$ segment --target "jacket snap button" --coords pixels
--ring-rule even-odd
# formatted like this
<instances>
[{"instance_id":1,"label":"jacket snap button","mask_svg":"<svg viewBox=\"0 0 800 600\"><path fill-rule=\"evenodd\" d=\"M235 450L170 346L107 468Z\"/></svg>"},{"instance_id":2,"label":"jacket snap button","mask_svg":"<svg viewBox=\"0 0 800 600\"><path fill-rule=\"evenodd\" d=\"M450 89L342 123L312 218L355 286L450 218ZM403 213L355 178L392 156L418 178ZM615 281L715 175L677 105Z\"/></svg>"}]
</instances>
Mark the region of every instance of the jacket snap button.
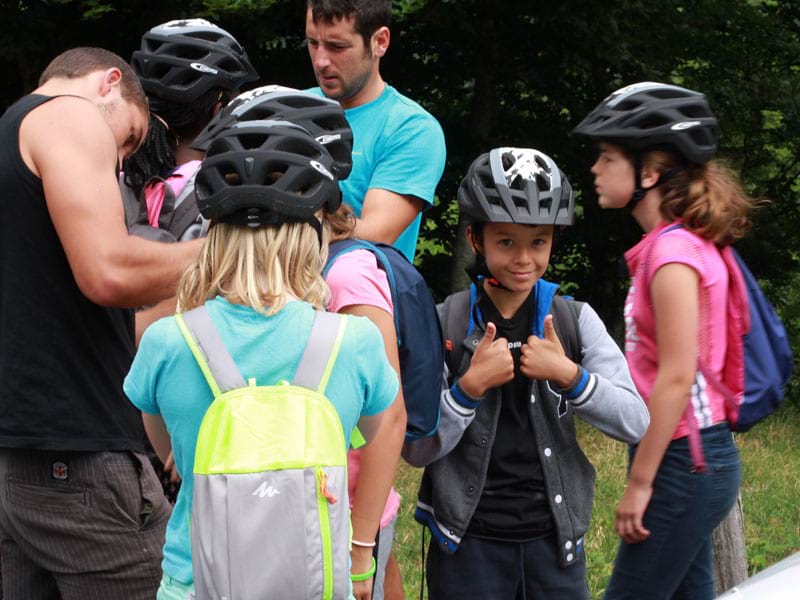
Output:
<instances>
[{"instance_id":1,"label":"jacket snap button","mask_svg":"<svg viewBox=\"0 0 800 600\"><path fill-rule=\"evenodd\" d=\"M563 499L561 495L559 494L557 494L554 499L554 500L556 504L560 504L561 503Z\"/></svg>"},{"instance_id":2,"label":"jacket snap button","mask_svg":"<svg viewBox=\"0 0 800 600\"><path fill-rule=\"evenodd\" d=\"M567 562L571 562L574 558L573 554L569 553L566 557Z\"/></svg>"},{"instance_id":3,"label":"jacket snap button","mask_svg":"<svg viewBox=\"0 0 800 600\"><path fill-rule=\"evenodd\" d=\"M487 442L487 439L485 438L481 438L480 443L481 446L486 446Z\"/></svg>"}]
</instances>

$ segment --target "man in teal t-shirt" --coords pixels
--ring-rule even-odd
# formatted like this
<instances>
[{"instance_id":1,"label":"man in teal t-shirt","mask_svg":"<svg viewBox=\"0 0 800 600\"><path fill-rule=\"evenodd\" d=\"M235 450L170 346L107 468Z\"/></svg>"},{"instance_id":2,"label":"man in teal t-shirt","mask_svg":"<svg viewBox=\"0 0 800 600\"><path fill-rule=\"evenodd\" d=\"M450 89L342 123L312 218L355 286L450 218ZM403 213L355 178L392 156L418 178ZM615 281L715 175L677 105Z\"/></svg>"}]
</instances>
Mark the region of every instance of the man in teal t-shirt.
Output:
<instances>
[{"instance_id":1,"label":"man in teal t-shirt","mask_svg":"<svg viewBox=\"0 0 800 600\"><path fill-rule=\"evenodd\" d=\"M344 0L333 4L316 0L309 0L306 18L306 36L312 64L319 87L311 90L340 102L354 133L353 169L348 179L340 182L344 201L353 208L358 219L355 237L394 245L413 261L421 219L421 211L432 206L436 187L443 172L446 153L443 133L436 119L415 102L384 82L379 72L380 60L388 49L390 37L391 0L357 2Z\"/></svg>"}]
</instances>

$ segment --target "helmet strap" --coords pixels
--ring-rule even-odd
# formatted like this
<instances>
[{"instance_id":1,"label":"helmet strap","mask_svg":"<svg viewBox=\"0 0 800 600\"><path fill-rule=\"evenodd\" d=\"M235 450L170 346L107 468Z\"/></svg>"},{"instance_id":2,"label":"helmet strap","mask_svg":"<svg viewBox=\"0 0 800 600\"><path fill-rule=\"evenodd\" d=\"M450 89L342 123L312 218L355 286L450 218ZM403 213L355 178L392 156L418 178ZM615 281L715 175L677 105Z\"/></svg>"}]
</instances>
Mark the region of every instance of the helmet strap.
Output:
<instances>
[{"instance_id":1,"label":"helmet strap","mask_svg":"<svg viewBox=\"0 0 800 600\"><path fill-rule=\"evenodd\" d=\"M631 198L626 207L629 212L632 212L649 191L665 183L676 176L679 173L686 168L686 165L679 164L660 174L657 181L652 185L646 188L642 184L641 174L643 163L641 153L636 153L634 157L635 183L635 189Z\"/></svg>"},{"instance_id":2,"label":"helmet strap","mask_svg":"<svg viewBox=\"0 0 800 600\"><path fill-rule=\"evenodd\" d=\"M489 270L484 256L479 252L475 252L475 259L472 264L468 264L465 268L465 271L473 283L480 288L483 281L486 281L490 286L507 291L511 291L494 277Z\"/></svg>"},{"instance_id":3,"label":"helmet strap","mask_svg":"<svg viewBox=\"0 0 800 600\"><path fill-rule=\"evenodd\" d=\"M635 180L634 191L626 207L628 212L632 212L650 190L656 187L661 183L660 179L655 183L647 188L643 187L642 182L641 174L643 163L642 154L637 152L634 156L633 163Z\"/></svg>"}]
</instances>

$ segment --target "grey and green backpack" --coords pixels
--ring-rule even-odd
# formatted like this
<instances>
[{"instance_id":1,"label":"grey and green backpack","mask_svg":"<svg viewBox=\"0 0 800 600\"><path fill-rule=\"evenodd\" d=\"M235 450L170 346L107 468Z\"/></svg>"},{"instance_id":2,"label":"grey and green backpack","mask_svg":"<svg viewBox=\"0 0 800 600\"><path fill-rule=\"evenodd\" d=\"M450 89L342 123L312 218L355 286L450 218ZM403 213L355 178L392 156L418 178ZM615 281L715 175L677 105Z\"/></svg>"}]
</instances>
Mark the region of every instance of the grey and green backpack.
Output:
<instances>
[{"instance_id":1,"label":"grey and green backpack","mask_svg":"<svg viewBox=\"0 0 800 600\"><path fill-rule=\"evenodd\" d=\"M336 410L324 394L348 322L344 316L316 311L312 330L293 381L259 386L252 377L245 383L204 306L176 315L177 323L215 397L201 423L196 447L191 535L195 592L197 600L242 600L271 598L340 600L349 598L349 558L350 520L347 481L347 454L341 421Z\"/></svg>"}]
</instances>

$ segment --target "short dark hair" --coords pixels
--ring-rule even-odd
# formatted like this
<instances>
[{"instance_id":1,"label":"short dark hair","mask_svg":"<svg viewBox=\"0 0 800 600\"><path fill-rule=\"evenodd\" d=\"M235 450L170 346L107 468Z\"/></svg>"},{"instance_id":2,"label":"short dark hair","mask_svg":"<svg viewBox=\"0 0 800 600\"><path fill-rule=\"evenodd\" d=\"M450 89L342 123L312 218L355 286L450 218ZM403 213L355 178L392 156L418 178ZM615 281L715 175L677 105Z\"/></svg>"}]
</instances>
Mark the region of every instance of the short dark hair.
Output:
<instances>
[{"instance_id":1,"label":"short dark hair","mask_svg":"<svg viewBox=\"0 0 800 600\"><path fill-rule=\"evenodd\" d=\"M121 97L125 100L133 103L146 113L148 112L148 102L138 78L130 65L120 57L112 52L96 47L78 47L66 51L54 58L42 73L39 80L39 87L53 78L63 78L74 79L83 77L93 72L110 68L118 68L122 75L120 82Z\"/></svg>"},{"instance_id":2,"label":"short dark hair","mask_svg":"<svg viewBox=\"0 0 800 600\"><path fill-rule=\"evenodd\" d=\"M382 26L390 27L392 12L392 0L308 0L307 6L312 12L312 18L315 23L321 20L329 24L336 20L353 17L355 31L360 35L368 49L371 36Z\"/></svg>"}]
</instances>

